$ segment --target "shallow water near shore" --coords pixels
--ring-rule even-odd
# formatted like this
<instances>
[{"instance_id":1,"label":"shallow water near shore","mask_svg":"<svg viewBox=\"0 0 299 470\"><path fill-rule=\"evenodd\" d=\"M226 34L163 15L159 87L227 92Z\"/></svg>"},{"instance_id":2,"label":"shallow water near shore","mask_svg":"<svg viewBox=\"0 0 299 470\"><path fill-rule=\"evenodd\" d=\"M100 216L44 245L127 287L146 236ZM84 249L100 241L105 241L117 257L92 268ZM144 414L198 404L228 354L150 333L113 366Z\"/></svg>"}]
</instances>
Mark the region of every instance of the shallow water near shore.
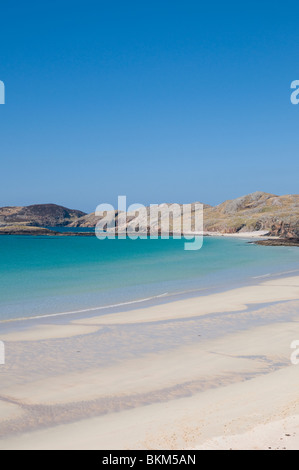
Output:
<instances>
[{"instance_id":1,"label":"shallow water near shore","mask_svg":"<svg viewBox=\"0 0 299 470\"><path fill-rule=\"evenodd\" d=\"M184 251L184 240L99 240L95 238L31 237L15 237L3 236L0 241L0 321L26 317L67 314L73 312L84 315L108 307L140 306L144 303L166 301L170 297L210 291L230 288L254 282L272 275L299 271L299 249L284 247L265 247L249 244L248 240L206 237L201 251Z\"/></svg>"}]
</instances>

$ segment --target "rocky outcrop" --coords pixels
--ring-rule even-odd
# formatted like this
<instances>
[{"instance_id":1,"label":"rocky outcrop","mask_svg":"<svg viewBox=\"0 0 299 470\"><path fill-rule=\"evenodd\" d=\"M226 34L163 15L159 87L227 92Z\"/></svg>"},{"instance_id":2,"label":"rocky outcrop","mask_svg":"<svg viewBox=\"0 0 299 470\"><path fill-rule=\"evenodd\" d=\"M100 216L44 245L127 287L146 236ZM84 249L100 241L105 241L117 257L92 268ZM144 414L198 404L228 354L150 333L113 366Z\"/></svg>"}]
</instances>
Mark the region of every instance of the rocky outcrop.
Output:
<instances>
[{"instance_id":1,"label":"rocky outcrop","mask_svg":"<svg viewBox=\"0 0 299 470\"><path fill-rule=\"evenodd\" d=\"M24 207L6 207L0 208L0 226L5 226L13 224L29 225L39 227L45 227L66 226L87 214L81 211L68 209L64 207L53 204L43 204L41 205L35 205Z\"/></svg>"},{"instance_id":2,"label":"rocky outcrop","mask_svg":"<svg viewBox=\"0 0 299 470\"><path fill-rule=\"evenodd\" d=\"M299 237L298 239L294 238L278 238L280 239L275 239L261 240L253 242L253 243L257 245L270 246L282 246L299 247Z\"/></svg>"},{"instance_id":3,"label":"rocky outcrop","mask_svg":"<svg viewBox=\"0 0 299 470\"><path fill-rule=\"evenodd\" d=\"M95 232L82 232L78 233L72 232L59 232L45 228L40 227L17 225L9 225L4 227L0 227L0 235L16 235L23 236L27 235L32 236L49 236L70 237L95 237Z\"/></svg>"},{"instance_id":4,"label":"rocky outcrop","mask_svg":"<svg viewBox=\"0 0 299 470\"><path fill-rule=\"evenodd\" d=\"M36 227L17 225L9 225L5 227L0 227L0 235L33 235L38 236L51 235L55 235L56 233L48 229L40 227Z\"/></svg>"},{"instance_id":5,"label":"rocky outcrop","mask_svg":"<svg viewBox=\"0 0 299 470\"><path fill-rule=\"evenodd\" d=\"M215 207L205 210L204 225L205 229L211 231L218 231L224 233L232 233L256 231L268 231L270 235L287 238L291 237L295 238L299 236L299 195L278 196L266 193L258 192L233 200L225 202Z\"/></svg>"}]
</instances>

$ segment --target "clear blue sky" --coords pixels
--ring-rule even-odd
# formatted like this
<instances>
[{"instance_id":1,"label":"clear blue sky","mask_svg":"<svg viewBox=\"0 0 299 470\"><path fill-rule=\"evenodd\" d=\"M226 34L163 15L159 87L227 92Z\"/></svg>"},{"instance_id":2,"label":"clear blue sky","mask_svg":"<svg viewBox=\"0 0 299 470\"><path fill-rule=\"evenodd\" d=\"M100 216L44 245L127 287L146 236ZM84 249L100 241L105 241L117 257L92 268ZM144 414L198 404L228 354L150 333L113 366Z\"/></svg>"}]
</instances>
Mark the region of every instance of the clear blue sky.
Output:
<instances>
[{"instance_id":1,"label":"clear blue sky","mask_svg":"<svg viewBox=\"0 0 299 470\"><path fill-rule=\"evenodd\" d=\"M299 78L299 1L179 1L175 0L127 1L78 0L15 1L1 3L0 54L0 79L6 84L6 104L0 107L0 141L1 165L0 206L53 202L88 211L94 210L97 204L104 202L115 204L118 195L127 194L129 203L188 202L198 200L213 204L258 190L281 194L298 192L299 158L299 107L290 104L290 83Z\"/></svg>"}]
</instances>

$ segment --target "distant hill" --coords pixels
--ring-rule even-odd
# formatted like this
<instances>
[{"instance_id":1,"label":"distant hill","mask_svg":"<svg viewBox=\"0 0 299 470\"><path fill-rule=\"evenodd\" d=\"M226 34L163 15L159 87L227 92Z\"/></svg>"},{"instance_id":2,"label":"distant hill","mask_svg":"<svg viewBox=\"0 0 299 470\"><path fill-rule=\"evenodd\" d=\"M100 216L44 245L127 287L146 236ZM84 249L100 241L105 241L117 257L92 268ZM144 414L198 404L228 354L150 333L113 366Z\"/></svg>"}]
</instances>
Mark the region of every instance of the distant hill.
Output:
<instances>
[{"instance_id":1,"label":"distant hill","mask_svg":"<svg viewBox=\"0 0 299 470\"><path fill-rule=\"evenodd\" d=\"M204 205L204 230L209 232L232 233L259 231L267 231L272 235L284 237L299 237L299 195L294 195L278 196L262 192L256 192L233 200L232 199L214 207L208 205ZM94 227L100 219L93 213L76 220L69 225L76 227ZM141 229L145 231L149 228L145 220ZM126 225L130 226L130 222ZM131 222L133 217L130 217Z\"/></svg>"},{"instance_id":2,"label":"distant hill","mask_svg":"<svg viewBox=\"0 0 299 470\"><path fill-rule=\"evenodd\" d=\"M65 226L86 215L85 213L81 211L68 209L64 207L53 204L44 204L40 205L34 205L23 207L6 207L0 208L0 227L19 224L24 225L40 227L55 226Z\"/></svg>"},{"instance_id":3,"label":"distant hill","mask_svg":"<svg viewBox=\"0 0 299 470\"><path fill-rule=\"evenodd\" d=\"M95 213L89 213L91 214L87 214L70 223L69 226L72 227L76 228L77 227L88 228L92 228L96 226L99 220L99 217L96 217Z\"/></svg>"},{"instance_id":4,"label":"distant hill","mask_svg":"<svg viewBox=\"0 0 299 470\"><path fill-rule=\"evenodd\" d=\"M230 233L237 233L257 231L264 231L270 234L284 238L299 238L299 195L278 196L262 192L257 192L232 200L228 200L214 207L204 204L204 228L205 232ZM22 207L10 207L0 208L0 226L5 227L11 225L23 225L40 227L55 226L84 227L95 227L99 219L94 213L88 214L78 211L51 204ZM134 225L135 214L129 214L126 226L121 226L120 231ZM145 232L149 230L146 216L140 225L140 230ZM178 226L178 221L174 221L174 226ZM118 224L118 215L116 211L116 220ZM193 220L195 216L194 210L192 216Z\"/></svg>"}]
</instances>

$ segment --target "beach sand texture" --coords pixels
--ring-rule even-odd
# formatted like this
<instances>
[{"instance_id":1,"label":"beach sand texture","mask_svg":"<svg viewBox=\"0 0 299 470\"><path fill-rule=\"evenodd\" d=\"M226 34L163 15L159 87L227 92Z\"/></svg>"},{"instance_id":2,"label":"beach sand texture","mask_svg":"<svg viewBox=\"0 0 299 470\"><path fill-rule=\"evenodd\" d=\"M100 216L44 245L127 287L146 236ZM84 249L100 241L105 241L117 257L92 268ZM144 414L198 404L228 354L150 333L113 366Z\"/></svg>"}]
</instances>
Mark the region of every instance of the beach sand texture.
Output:
<instances>
[{"instance_id":1,"label":"beach sand texture","mask_svg":"<svg viewBox=\"0 0 299 470\"><path fill-rule=\"evenodd\" d=\"M254 449L299 448L299 367L291 363L291 343L299 338L299 277L286 277L228 291L120 313L74 320L70 317L59 324L50 322L24 325L15 323L12 330L0 335L6 346L6 364L0 368L0 449L131 449L250 448Z\"/></svg>"}]
</instances>

